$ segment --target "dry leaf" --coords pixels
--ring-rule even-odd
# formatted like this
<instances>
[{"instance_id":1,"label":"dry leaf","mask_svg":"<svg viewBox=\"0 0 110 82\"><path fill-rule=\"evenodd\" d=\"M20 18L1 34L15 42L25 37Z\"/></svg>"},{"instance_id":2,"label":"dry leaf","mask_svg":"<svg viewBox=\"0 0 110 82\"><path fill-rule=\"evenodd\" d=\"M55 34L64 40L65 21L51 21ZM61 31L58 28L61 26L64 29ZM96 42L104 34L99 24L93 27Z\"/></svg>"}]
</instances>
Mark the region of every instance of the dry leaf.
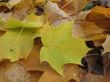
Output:
<instances>
[{"instance_id":1,"label":"dry leaf","mask_svg":"<svg viewBox=\"0 0 110 82\"><path fill-rule=\"evenodd\" d=\"M25 70L21 65L16 63L17 64L13 64L5 73L6 77L12 82L22 82L26 81L29 76Z\"/></svg>"},{"instance_id":2,"label":"dry leaf","mask_svg":"<svg viewBox=\"0 0 110 82\"><path fill-rule=\"evenodd\" d=\"M75 35L83 38L89 38L94 36L99 35L103 33L103 29L99 28L98 26L93 23L95 22L82 21L77 21L75 22L75 26L73 32L75 34L77 34Z\"/></svg>"},{"instance_id":3,"label":"dry leaf","mask_svg":"<svg viewBox=\"0 0 110 82\"><path fill-rule=\"evenodd\" d=\"M90 73L83 75L81 81L82 82L110 82L110 78L106 78L102 75L95 75L93 74Z\"/></svg>"},{"instance_id":4,"label":"dry leaf","mask_svg":"<svg viewBox=\"0 0 110 82\"><path fill-rule=\"evenodd\" d=\"M34 46L31 53L30 54L26 61L24 60L19 61L20 65L21 63L27 71L36 71L41 70L39 71L43 70L43 69L40 62L40 48L42 48L36 45L34 45Z\"/></svg>"},{"instance_id":5,"label":"dry leaf","mask_svg":"<svg viewBox=\"0 0 110 82\"><path fill-rule=\"evenodd\" d=\"M63 17L69 17L69 15L64 12L64 11L59 8L57 4L50 1L48 1L44 7L46 12L49 14L50 13L55 13Z\"/></svg>"},{"instance_id":6,"label":"dry leaf","mask_svg":"<svg viewBox=\"0 0 110 82\"><path fill-rule=\"evenodd\" d=\"M101 28L105 29L106 30L110 30L110 8L105 8L100 6L96 6L96 7L92 9L90 15L89 13L86 19L88 21L89 21L93 22Z\"/></svg>"},{"instance_id":7,"label":"dry leaf","mask_svg":"<svg viewBox=\"0 0 110 82\"><path fill-rule=\"evenodd\" d=\"M17 5L15 7L14 11L12 13L12 17L15 17L17 19L23 20L29 13L33 11L34 13L34 6L32 0L27 0L29 1L25 0L21 0L21 2Z\"/></svg>"},{"instance_id":8,"label":"dry leaf","mask_svg":"<svg viewBox=\"0 0 110 82\"><path fill-rule=\"evenodd\" d=\"M80 68L79 68L75 65L70 65L72 64L68 65L70 64L64 66L64 76L59 75L57 72L56 72L46 63L41 64L39 58L39 54L40 56L39 51L41 47L40 47L36 45L35 45L29 57L26 61L20 61L19 63L23 65L27 71L35 71L42 72L40 71L44 72L42 76L40 78L38 82L46 82L44 81L49 82L53 82L51 81L56 82L68 82L69 80L73 80L72 79L77 81L78 82L79 82L80 78L79 79L80 72Z\"/></svg>"},{"instance_id":9,"label":"dry leaf","mask_svg":"<svg viewBox=\"0 0 110 82\"><path fill-rule=\"evenodd\" d=\"M80 82L80 75L81 69L76 66L78 65L67 64L69 65L65 65L64 68L64 76L60 76L60 75L50 68L49 68L45 70L43 75L41 77L38 82L43 82L47 81L48 82L53 82L51 81L56 82Z\"/></svg>"},{"instance_id":10,"label":"dry leaf","mask_svg":"<svg viewBox=\"0 0 110 82\"><path fill-rule=\"evenodd\" d=\"M103 44L104 49L104 53L110 52L110 35L107 35L107 37L104 43Z\"/></svg>"},{"instance_id":11,"label":"dry leaf","mask_svg":"<svg viewBox=\"0 0 110 82\"><path fill-rule=\"evenodd\" d=\"M9 9L10 9L21 2L21 0L11 0L7 3L6 4Z\"/></svg>"}]
</instances>

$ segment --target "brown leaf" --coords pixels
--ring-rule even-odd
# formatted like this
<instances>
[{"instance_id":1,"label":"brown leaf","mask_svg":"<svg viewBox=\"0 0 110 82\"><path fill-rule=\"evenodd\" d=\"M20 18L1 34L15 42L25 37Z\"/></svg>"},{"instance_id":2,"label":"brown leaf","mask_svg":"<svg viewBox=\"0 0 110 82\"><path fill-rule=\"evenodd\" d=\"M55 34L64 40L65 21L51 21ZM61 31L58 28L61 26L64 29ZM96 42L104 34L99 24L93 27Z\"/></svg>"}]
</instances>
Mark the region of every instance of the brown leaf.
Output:
<instances>
[{"instance_id":1,"label":"brown leaf","mask_svg":"<svg viewBox=\"0 0 110 82\"><path fill-rule=\"evenodd\" d=\"M29 76L29 75L25 70L20 64L14 63L16 64L14 64L11 66L10 67L5 73L5 76L12 82L22 82L26 81Z\"/></svg>"},{"instance_id":2,"label":"brown leaf","mask_svg":"<svg viewBox=\"0 0 110 82\"><path fill-rule=\"evenodd\" d=\"M21 0L21 2L16 6L15 7L13 13L12 11L12 16L18 19L23 20L26 16L27 15L31 12L33 11L34 13L34 6L32 0L27 0L29 1L25 0Z\"/></svg>"},{"instance_id":3,"label":"brown leaf","mask_svg":"<svg viewBox=\"0 0 110 82\"><path fill-rule=\"evenodd\" d=\"M40 47L36 45L35 45L32 50L28 58L26 59L28 60L23 60L19 61L20 65L21 63L27 71L35 71L40 70L41 71L43 69L40 62L40 48L42 47Z\"/></svg>"},{"instance_id":4,"label":"brown leaf","mask_svg":"<svg viewBox=\"0 0 110 82\"><path fill-rule=\"evenodd\" d=\"M65 65L64 68L64 76L60 76L60 75L50 68L46 69L44 73L41 77L38 82L43 82L47 81L48 82L53 82L51 81L56 82L80 82L80 76L81 70L78 66L77 68L77 65L67 64L69 65Z\"/></svg>"},{"instance_id":5,"label":"brown leaf","mask_svg":"<svg viewBox=\"0 0 110 82\"><path fill-rule=\"evenodd\" d=\"M49 82L67 82L67 80L63 79L65 78L57 74L54 70L50 69L49 69L47 70L46 70L39 80L38 82L46 82L44 81Z\"/></svg>"},{"instance_id":6,"label":"brown leaf","mask_svg":"<svg viewBox=\"0 0 110 82\"><path fill-rule=\"evenodd\" d=\"M82 10L86 4L87 4L88 0L65 0L65 2L61 8L69 14L72 14Z\"/></svg>"},{"instance_id":7,"label":"brown leaf","mask_svg":"<svg viewBox=\"0 0 110 82\"><path fill-rule=\"evenodd\" d=\"M80 21L76 21L75 24L74 28L72 29L74 29L73 32L76 36L78 36L82 38L90 38L96 36L100 35L99 36L102 34L103 34L103 29L99 28L98 26L93 23L95 22L82 21L78 20Z\"/></svg>"},{"instance_id":8,"label":"brown leaf","mask_svg":"<svg viewBox=\"0 0 110 82\"><path fill-rule=\"evenodd\" d=\"M82 82L110 82L110 78L106 78L102 75L95 75L93 74L90 73L83 75L81 81Z\"/></svg>"},{"instance_id":9,"label":"brown leaf","mask_svg":"<svg viewBox=\"0 0 110 82\"><path fill-rule=\"evenodd\" d=\"M107 35L107 37L104 43L103 44L104 49L104 53L110 52L110 35Z\"/></svg>"},{"instance_id":10,"label":"brown leaf","mask_svg":"<svg viewBox=\"0 0 110 82\"><path fill-rule=\"evenodd\" d=\"M38 82L46 82L44 81L49 82L53 82L51 81L56 82L68 82L72 80L72 79L75 80L77 81L75 82L79 82L80 80L79 75L80 77L80 68L79 68L75 65L70 65L72 64L68 65L65 65L64 68L64 76L59 75L56 71L55 71L46 63L41 64L39 58L40 47L36 45L35 45L28 59L25 61L24 60L19 62L19 63L23 65L27 71L34 72L42 72L40 74L44 73L43 74L41 77L38 78L40 78Z\"/></svg>"},{"instance_id":11,"label":"brown leaf","mask_svg":"<svg viewBox=\"0 0 110 82\"><path fill-rule=\"evenodd\" d=\"M110 8L105 8L100 6L96 6L96 7L92 9L90 14L88 14L87 19L86 17L87 21L89 21L96 23L95 24L102 28L106 30L110 30Z\"/></svg>"},{"instance_id":12,"label":"brown leaf","mask_svg":"<svg viewBox=\"0 0 110 82\"><path fill-rule=\"evenodd\" d=\"M7 68L7 63L8 63L5 59L5 61L0 62L0 82L10 82L7 77L6 77L4 73Z\"/></svg>"},{"instance_id":13,"label":"brown leaf","mask_svg":"<svg viewBox=\"0 0 110 82\"><path fill-rule=\"evenodd\" d=\"M104 76L110 78L110 52L107 52L103 54L103 64L104 72Z\"/></svg>"}]
</instances>

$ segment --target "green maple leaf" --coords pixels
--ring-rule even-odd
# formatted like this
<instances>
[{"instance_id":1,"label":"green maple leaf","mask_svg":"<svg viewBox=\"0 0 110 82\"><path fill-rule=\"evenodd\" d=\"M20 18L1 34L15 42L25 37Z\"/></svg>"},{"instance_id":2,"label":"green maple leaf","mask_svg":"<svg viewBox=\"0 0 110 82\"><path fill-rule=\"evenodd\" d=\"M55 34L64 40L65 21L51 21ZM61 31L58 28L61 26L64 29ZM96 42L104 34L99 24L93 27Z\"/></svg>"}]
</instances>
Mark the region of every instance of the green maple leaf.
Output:
<instances>
[{"instance_id":1,"label":"green maple leaf","mask_svg":"<svg viewBox=\"0 0 110 82\"><path fill-rule=\"evenodd\" d=\"M71 63L77 64L81 64L81 62L80 62L82 57L85 55L88 50L88 49L85 44L85 41L82 39L76 38L72 36L72 34L73 22L65 22L67 23L62 23L62 24L54 28L52 27L48 28L47 30L41 38L42 41L44 46L42 48L40 54L41 54L40 57L41 61L46 61L51 65L53 69L57 71L59 74L63 75L63 68L62 68L64 64Z\"/></svg>"},{"instance_id":2,"label":"green maple leaf","mask_svg":"<svg viewBox=\"0 0 110 82\"><path fill-rule=\"evenodd\" d=\"M0 38L0 60L7 59L9 59L13 62L19 60L20 58L24 58L26 59L31 51L33 47L33 42L34 38L38 37L40 33L39 32L39 28L43 26L42 23L43 22L37 21L28 21L30 20L23 21L17 20L13 18L9 19L5 24L6 24L5 27L6 25L5 29L7 30L4 35L3 34Z\"/></svg>"},{"instance_id":3,"label":"green maple leaf","mask_svg":"<svg viewBox=\"0 0 110 82\"><path fill-rule=\"evenodd\" d=\"M0 50L0 60L5 59L9 59L13 62L14 61L16 61L21 58L27 58L33 46L33 33L29 31L23 31L21 35L18 37L18 35L20 31L9 31L5 33L0 39L0 47L1 45Z\"/></svg>"}]
</instances>

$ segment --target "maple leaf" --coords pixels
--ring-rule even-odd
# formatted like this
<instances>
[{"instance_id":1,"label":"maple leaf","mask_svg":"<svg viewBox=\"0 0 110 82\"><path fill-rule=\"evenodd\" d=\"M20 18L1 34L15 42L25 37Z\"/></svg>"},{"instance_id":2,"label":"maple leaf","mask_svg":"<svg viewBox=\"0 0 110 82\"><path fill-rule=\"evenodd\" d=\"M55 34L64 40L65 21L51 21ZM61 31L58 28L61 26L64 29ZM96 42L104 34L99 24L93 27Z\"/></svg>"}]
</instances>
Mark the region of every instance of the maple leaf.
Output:
<instances>
[{"instance_id":1,"label":"maple leaf","mask_svg":"<svg viewBox=\"0 0 110 82\"><path fill-rule=\"evenodd\" d=\"M10 59L12 62L15 61L19 60L20 58L24 58L26 59L31 51L33 47L33 42L34 38L38 37L39 35L38 28L42 27L42 23L40 22L30 21L32 22L28 21L21 21L14 19L10 19L6 22L6 26L8 26L4 28L7 29L7 30L4 35L3 34L0 38L0 47L1 45L0 52L0 60L6 59Z\"/></svg>"},{"instance_id":2,"label":"maple leaf","mask_svg":"<svg viewBox=\"0 0 110 82\"><path fill-rule=\"evenodd\" d=\"M71 65L69 64L68 66L68 64L63 67L64 71L64 77L63 77L60 75L49 66L48 63L42 64L41 65L39 57L40 55L40 51L41 47L37 45L36 44L33 48L33 49L30 54L27 60L23 61L25 60L21 61L19 61L20 65L22 65L26 70L27 71L35 71L33 72L37 71L38 73L36 74L40 73L38 71L42 72L40 71L44 72L43 73L39 79L38 82L46 82L44 81L51 82L53 81L58 82L69 82L69 80L73 79L77 81L78 82L79 82L79 74L81 70L80 69L77 65Z\"/></svg>"},{"instance_id":3,"label":"maple leaf","mask_svg":"<svg viewBox=\"0 0 110 82\"><path fill-rule=\"evenodd\" d=\"M41 55L40 54L41 61L47 61L53 68L55 70L60 74L63 75L63 71L62 66L65 64L70 63L81 64L80 62L82 57L85 55L88 50L88 49L85 44L84 40L76 38L72 36L72 32L73 22L65 22L67 23L62 23L62 24L54 28L51 27L47 29L47 31L42 35L41 39L44 46L42 48L40 53Z\"/></svg>"},{"instance_id":4,"label":"maple leaf","mask_svg":"<svg viewBox=\"0 0 110 82\"><path fill-rule=\"evenodd\" d=\"M6 23L6 27L4 27L9 29L10 28L18 29L16 28L24 28L22 27L27 28L38 28L42 26L42 22L38 21L39 22L33 21L20 21L16 19L12 18L8 19L8 21Z\"/></svg>"}]
</instances>

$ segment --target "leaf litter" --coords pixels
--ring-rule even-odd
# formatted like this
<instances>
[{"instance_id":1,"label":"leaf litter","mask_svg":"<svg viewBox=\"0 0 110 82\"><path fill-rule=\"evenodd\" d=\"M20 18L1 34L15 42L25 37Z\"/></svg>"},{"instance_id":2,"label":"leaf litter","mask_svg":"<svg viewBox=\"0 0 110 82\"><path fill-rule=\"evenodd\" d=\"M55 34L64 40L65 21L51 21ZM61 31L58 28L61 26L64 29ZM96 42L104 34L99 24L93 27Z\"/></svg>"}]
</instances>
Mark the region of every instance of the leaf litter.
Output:
<instances>
[{"instance_id":1,"label":"leaf litter","mask_svg":"<svg viewBox=\"0 0 110 82\"><path fill-rule=\"evenodd\" d=\"M90 2L94 3L93 2L89 0L35 0L11 0L7 2L0 2L0 34L1 32L0 43L1 46L0 51L1 60L0 67L0 81L3 82L53 82L51 81L58 82L95 82L93 81L102 82L109 82L109 27L109 8L108 8L110 3L109 0L105 1L101 0L101 5L96 6L87 11L83 11L83 9ZM101 46L104 47L104 51L99 52L101 53L101 54L104 71L103 75L98 75L89 70L93 68L96 64L97 58L93 55L97 53L96 52L95 50L93 54L93 52L89 54L90 61L87 62L91 67L86 66L86 68L81 64L81 60L84 56L87 57L87 52L90 52ZM92 41L94 45L95 46L87 50L86 47L87 47L85 41ZM10 47L15 49L16 50L12 53L9 52ZM74 18L74 23L72 27L70 21L73 20ZM14 46L10 46L12 43L13 45L15 41L16 42ZM32 14L36 14L36 16L34 15L28 16L32 13ZM94 56L96 59L90 58ZM5 8L7 10L5 10L1 8ZM10 50L13 51L13 49ZM28 18L26 17L29 16Z\"/></svg>"}]
</instances>

